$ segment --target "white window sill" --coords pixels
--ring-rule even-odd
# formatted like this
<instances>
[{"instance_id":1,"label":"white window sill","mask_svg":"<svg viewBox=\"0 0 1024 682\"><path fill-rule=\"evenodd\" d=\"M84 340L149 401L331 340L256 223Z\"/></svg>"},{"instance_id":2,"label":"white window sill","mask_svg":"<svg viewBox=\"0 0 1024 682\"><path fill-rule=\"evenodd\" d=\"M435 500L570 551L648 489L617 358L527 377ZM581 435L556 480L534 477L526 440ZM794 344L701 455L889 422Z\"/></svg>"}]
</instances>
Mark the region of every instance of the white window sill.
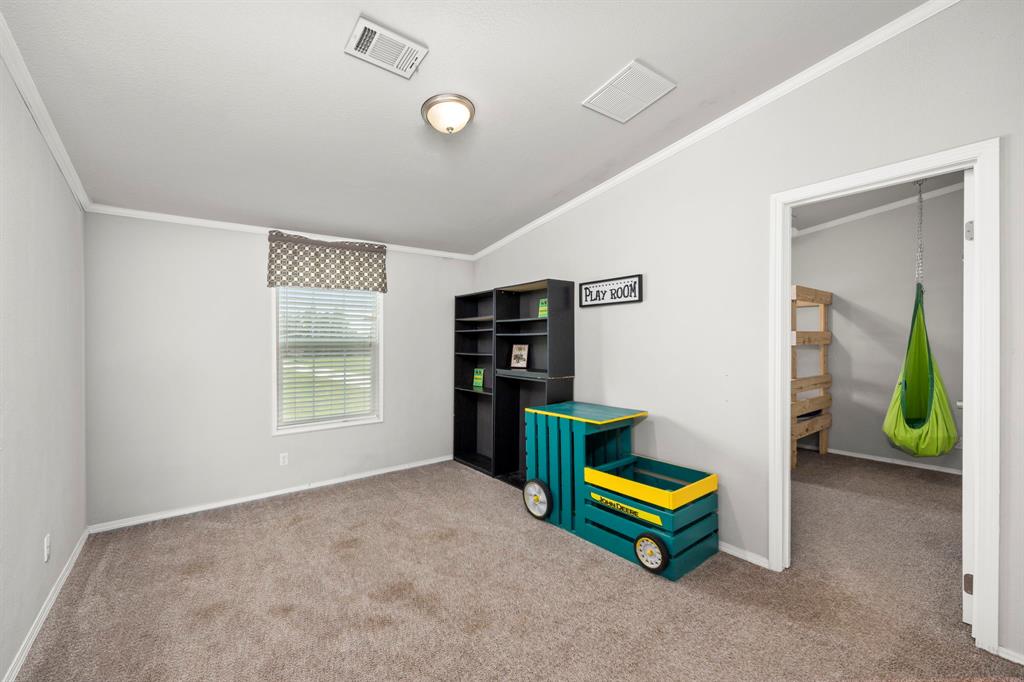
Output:
<instances>
[{"instance_id":1,"label":"white window sill","mask_svg":"<svg viewBox=\"0 0 1024 682\"><path fill-rule=\"evenodd\" d=\"M358 419L344 420L303 425L299 425L291 427L272 427L272 436L282 436L310 432L381 423L383 422L383 416L373 416Z\"/></svg>"}]
</instances>

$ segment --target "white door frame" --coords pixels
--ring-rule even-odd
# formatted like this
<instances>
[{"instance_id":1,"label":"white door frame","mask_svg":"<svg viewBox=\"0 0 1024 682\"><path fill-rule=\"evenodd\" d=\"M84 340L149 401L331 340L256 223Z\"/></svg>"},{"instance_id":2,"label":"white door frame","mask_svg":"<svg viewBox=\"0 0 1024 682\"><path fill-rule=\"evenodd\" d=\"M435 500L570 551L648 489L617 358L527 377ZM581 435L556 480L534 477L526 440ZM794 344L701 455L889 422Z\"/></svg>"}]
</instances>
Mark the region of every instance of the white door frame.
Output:
<instances>
[{"instance_id":1,"label":"white door frame","mask_svg":"<svg viewBox=\"0 0 1024 682\"><path fill-rule=\"evenodd\" d=\"M951 172L974 169L974 265L965 272L965 310L970 307L977 327L965 330L965 349L974 348L964 359L964 458L972 457L974 490L967 498L973 505L974 548L973 567L973 635L979 647L995 653L998 647L1000 409L1000 161L999 138L988 140L771 195L769 286L769 568L780 571L790 566L790 393L791 241L792 207L853 194Z\"/></svg>"}]
</instances>

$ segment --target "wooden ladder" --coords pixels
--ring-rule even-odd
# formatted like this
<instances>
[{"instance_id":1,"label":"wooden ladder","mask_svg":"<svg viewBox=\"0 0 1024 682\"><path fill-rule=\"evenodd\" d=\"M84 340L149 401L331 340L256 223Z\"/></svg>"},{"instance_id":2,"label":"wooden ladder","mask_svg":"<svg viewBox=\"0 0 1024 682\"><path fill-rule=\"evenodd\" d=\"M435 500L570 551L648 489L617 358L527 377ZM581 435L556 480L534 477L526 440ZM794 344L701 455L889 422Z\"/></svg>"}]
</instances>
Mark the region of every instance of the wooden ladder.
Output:
<instances>
[{"instance_id":1,"label":"wooden ladder","mask_svg":"<svg viewBox=\"0 0 1024 682\"><path fill-rule=\"evenodd\" d=\"M791 468L797 466L797 443L799 439L814 433L819 433L819 452L823 455L828 452L829 432L832 422L830 410L832 403L830 391L832 380L828 365L828 350L832 341L832 334L828 327L828 307L832 302L832 293L797 285L792 290L791 301ZM817 375L800 378L797 373L797 348L805 345L817 345L819 350L819 371ZM797 330L797 310L806 307L818 307L818 329L810 331ZM801 394L814 392L818 395L800 398ZM813 417L804 416L821 411Z\"/></svg>"}]
</instances>

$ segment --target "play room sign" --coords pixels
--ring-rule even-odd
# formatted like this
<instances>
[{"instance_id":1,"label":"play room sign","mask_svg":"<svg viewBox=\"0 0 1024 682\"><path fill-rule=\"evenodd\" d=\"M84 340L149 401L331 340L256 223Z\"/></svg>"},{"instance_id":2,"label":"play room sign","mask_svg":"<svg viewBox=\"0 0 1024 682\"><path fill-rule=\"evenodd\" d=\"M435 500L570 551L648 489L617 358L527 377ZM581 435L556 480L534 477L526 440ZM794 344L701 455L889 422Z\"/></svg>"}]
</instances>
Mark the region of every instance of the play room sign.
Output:
<instances>
[{"instance_id":1,"label":"play room sign","mask_svg":"<svg viewBox=\"0 0 1024 682\"><path fill-rule=\"evenodd\" d=\"M629 276L579 283L579 307L588 307L613 304L642 302L643 298L642 275L638 274Z\"/></svg>"}]
</instances>

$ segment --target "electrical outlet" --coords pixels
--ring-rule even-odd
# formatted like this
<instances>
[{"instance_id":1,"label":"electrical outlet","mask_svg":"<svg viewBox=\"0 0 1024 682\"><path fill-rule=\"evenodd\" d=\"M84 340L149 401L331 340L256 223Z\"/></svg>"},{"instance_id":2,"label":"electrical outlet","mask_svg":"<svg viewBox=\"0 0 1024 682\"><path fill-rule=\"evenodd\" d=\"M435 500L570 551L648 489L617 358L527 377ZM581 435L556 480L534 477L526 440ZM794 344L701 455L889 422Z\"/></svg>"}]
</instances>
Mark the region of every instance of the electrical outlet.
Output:
<instances>
[{"instance_id":1,"label":"electrical outlet","mask_svg":"<svg viewBox=\"0 0 1024 682\"><path fill-rule=\"evenodd\" d=\"M279 457L281 466L285 466L289 464L289 453L280 453Z\"/></svg>"},{"instance_id":2,"label":"electrical outlet","mask_svg":"<svg viewBox=\"0 0 1024 682\"><path fill-rule=\"evenodd\" d=\"M43 559L44 563L48 563L50 559L51 551L51 537L49 533L44 536L43 541Z\"/></svg>"}]
</instances>

